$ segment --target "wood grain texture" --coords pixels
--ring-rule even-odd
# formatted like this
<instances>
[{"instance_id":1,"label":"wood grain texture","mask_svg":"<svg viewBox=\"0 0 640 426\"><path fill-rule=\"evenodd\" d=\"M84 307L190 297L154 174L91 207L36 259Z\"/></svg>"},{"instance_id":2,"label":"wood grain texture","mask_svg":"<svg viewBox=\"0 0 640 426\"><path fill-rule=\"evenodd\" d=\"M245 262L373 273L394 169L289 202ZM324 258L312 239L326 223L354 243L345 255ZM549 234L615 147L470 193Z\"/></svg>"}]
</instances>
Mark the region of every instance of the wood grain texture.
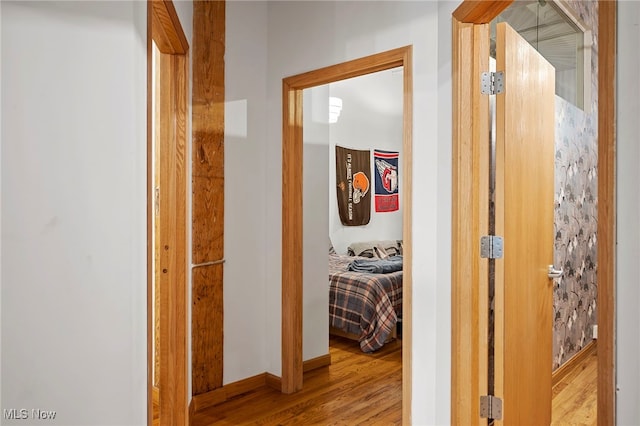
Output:
<instances>
[{"instance_id":1,"label":"wood grain texture","mask_svg":"<svg viewBox=\"0 0 640 426\"><path fill-rule=\"evenodd\" d=\"M193 264L199 264L224 258L224 111L224 60L225 4L222 0L209 2L194 2L193 60L194 64L192 99L193 152L192 156L193 194Z\"/></svg>"},{"instance_id":2,"label":"wood grain texture","mask_svg":"<svg viewBox=\"0 0 640 426\"><path fill-rule=\"evenodd\" d=\"M147 2L147 34L148 40L147 77L148 81L147 166L148 186L147 190L148 272L148 332L147 339L149 372L152 368L153 350L151 329L155 320L151 312L151 308L156 307L158 339L158 399L155 411L153 401L152 374L149 374L148 413L148 424L170 425L187 423L187 331L186 270L187 266L186 215L187 168L186 164L188 61L184 53L188 46L173 5L170 1ZM152 39L158 46L164 44L159 35L183 41L179 48L170 43L162 45L165 51L157 55L157 61L153 64ZM158 273L156 278L158 301L154 304L152 291L154 268ZM154 186L159 186L161 190L157 211L154 201ZM152 84L152 72L155 66L157 85ZM152 143L152 128L156 133L156 147ZM156 215L157 224L154 228L152 215ZM164 19L158 19L158 13L164 13ZM160 161L153 163L154 156Z\"/></svg>"},{"instance_id":3,"label":"wood grain texture","mask_svg":"<svg viewBox=\"0 0 640 426\"><path fill-rule=\"evenodd\" d=\"M402 66L407 51L411 50L411 46L405 46L338 64L325 67L285 78L286 83L291 87L299 90L326 84L351 78L366 74Z\"/></svg>"},{"instance_id":4,"label":"wood grain texture","mask_svg":"<svg viewBox=\"0 0 640 426\"><path fill-rule=\"evenodd\" d=\"M462 23L472 23L479 24L488 23L496 17L514 1L512 0L464 0L461 4L453 13L453 17L458 21Z\"/></svg>"},{"instance_id":5,"label":"wood grain texture","mask_svg":"<svg viewBox=\"0 0 640 426\"><path fill-rule=\"evenodd\" d=\"M598 227L598 328L598 424L603 426L615 424L615 379L616 375L615 362L615 308L616 290L615 286L616 214L615 190L616 138L615 128L616 116L616 59L617 51L616 38L617 16L617 1L599 1L598 56Z\"/></svg>"},{"instance_id":6,"label":"wood grain texture","mask_svg":"<svg viewBox=\"0 0 640 426\"><path fill-rule=\"evenodd\" d=\"M598 271L599 338L598 365L598 420L601 425L615 424L615 366L614 362L615 332L614 238L615 234L615 66L616 47L615 40L616 16L616 1L599 1L599 72L598 76L599 104L598 118L599 126L599 207L598 236L599 240ZM473 381L460 380L460 374L468 370L469 360L458 353L460 337L474 328L475 324L462 317L458 308L468 295L460 292L459 281L465 271L456 271L455 265L465 258L459 244L464 243L464 235L456 237L456 233L465 227L457 215L456 200L464 199L467 192L459 192L462 186L457 182L464 181L466 170L454 164L464 158L464 153L455 154L457 149L471 149L459 143L460 135L470 126L456 109L455 104L473 96L470 85L463 85L467 72L455 65L457 60L466 60L454 54L453 61L454 111L453 148L454 152L453 195L453 212L452 223L454 232L452 262L454 267L452 277L452 401L458 401L457 396L464 398L475 385ZM463 22L478 23L489 22L499 14L502 6L493 8L488 1L465 0L453 14ZM466 424L466 418L460 417L460 409L466 404L452 404L452 424ZM454 18L454 48L461 43L455 38L462 27Z\"/></svg>"},{"instance_id":7,"label":"wood grain texture","mask_svg":"<svg viewBox=\"0 0 640 426\"><path fill-rule=\"evenodd\" d=\"M189 48L185 33L181 30L176 32L176 28L181 28L180 22L172 0L149 0L152 11L152 36L161 53L170 54L186 54Z\"/></svg>"},{"instance_id":8,"label":"wood grain texture","mask_svg":"<svg viewBox=\"0 0 640 426\"><path fill-rule=\"evenodd\" d=\"M600 416L597 410L598 379L597 364L598 353L596 341L591 341L594 343L580 352L581 356L573 358L564 365L571 363L565 374L554 383L552 391L553 398L551 426L595 426Z\"/></svg>"},{"instance_id":9,"label":"wood grain texture","mask_svg":"<svg viewBox=\"0 0 640 426\"><path fill-rule=\"evenodd\" d=\"M477 278L476 284L472 290L474 299L472 312L474 322L478 327L473 332L473 344L477 351L477 365L472 366L477 373L474 384L481 394L488 394L488 365L489 355L488 351L489 343L488 329L489 301L489 265L488 260L481 257L478 242L482 235L489 235L489 207L490 143L489 112L489 101L488 96L477 95L481 92L481 81L477 77L483 72L489 69L489 47L490 30L488 24L474 25L473 58L473 71L471 75L476 77L472 79L474 97L472 103L473 111L473 166L472 213L474 217L473 221L472 260L474 274ZM476 414L479 410L479 395L473 399L473 407Z\"/></svg>"},{"instance_id":10,"label":"wood grain texture","mask_svg":"<svg viewBox=\"0 0 640 426\"><path fill-rule=\"evenodd\" d=\"M315 369L325 367L331 365L331 358L330 354L326 354L321 356L310 359L303 362L303 368L304 374Z\"/></svg>"},{"instance_id":11,"label":"wood grain texture","mask_svg":"<svg viewBox=\"0 0 640 426\"><path fill-rule=\"evenodd\" d=\"M160 325L160 421L162 425L183 424L187 421L187 364L186 313L187 309L186 292L186 224L186 178L187 174L185 160L186 147L187 59L182 55L160 55L160 127L160 171L159 175L160 197L159 204L160 230L157 236L160 250L159 263L160 272L159 285L160 305L159 309Z\"/></svg>"},{"instance_id":12,"label":"wood grain texture","mask_svg":"<svg viewBox=\"0 0 640 426\"><path fill-rule=\"evenodd\" d=\"M411 193L410 189L412 116L411 111L412 100L411 57L411 47L407 46L289 77L283 79L282 176L282 376L281 380L283 393L293 393L302 389L303 368L302 353L302 196L302 93L303 89L408 64L404 68L404 93L403 144L404 154L403 165L406 175L405 186L410 185L405 192L405 203L403 220L407 221L402 236L408 240L404 245L409 248L404 257L405 273L403 280L405 298L403 309L403 325L410 337L411 323L411 257L410 253L411 229ZM405 389L406 411L410 414L410 398L411 362L410 355L406 355L405 377L407 382ZM410 345L410 340L405 344Z\"/></svg>"},{"instance_id":13,"label":"wood grain texture","mask_svg":"<svg viewBox=\"0 0 640 426\"><path fill-rule=\"evenodd\" d=\"M303 187L302 172L302 90L293 87L285 80L283 84L283 140L282 153L283 157L282 178L282 305L282 393L292 393L301 390L303 385L302 354L302 286L303 281L302 258L302 191Z\"/></svg>"},{"instance_id":14,"label":"wood grain texture","mask_svg":"<svg viewBox=\"0 0 640 426\"><path fill-rule=\"evenodd\" d=\"M192 179L192 209L193 213L192 222L192 239L193 263L197 264L224 259L224 176L211 177L207 176L200 176L193 174ZM212 164L217 162L222 163L224 160L222 155L218 155ZM203 144L196 142L193 147L203 146ZM224 164L218 165L224 170Z\"/></svg>"},{"instance_id":15,"label":"wood grain texture","mask_svg":"<svg viewBox=\"0 0 640 426\"><path fill-rule=\"evenodd\" d=\"M242 394L260 389L266 387L266 373L258 375L241 380L224 386L205 393L194 396L191 401L191 405L192 417L205 410L216 405L226 402L230 399Z\"/></svg>"},{"instance_id":16,"label":"wood grain texture","mask_svg":"<svg viewBox=\"0 0 640 426\"><path fill-rule=\"evenodd\" d=\"M330 326L329 329L329 334L345 338L356 341L360 341L360 336L355 333L350 333L336 327ZM397 331L395 327L384 342L386 343L398 338Z\"/></svg>"},{"instance_id":17,"label":"wood grain texture","mask_svg":"<svg viewBox=\"0 0 640 426\"><path fill-rule=\"evenodd\" d=\"M338 337L330 337L331 366L314 369L304 374L305 387L301 391L293 394L283 394L278 390L265 386L250 390L226 402L196 413L192 419L192 426L256 424L303 425L337 424L348 425L401 425L403 420L401 412L402 386L402 359L400 343L386 345L379 351L369 354L362 353L357 343Z\"/></svg>"},{"instance_id":18,"label":"wood grain texture","mask_svg":"<svg viewBox=\"0 0 640 426\"><path fill-rule=\"evenodd\" d=\"M193 34L192 131L192 261L194 265L224 259L224 95L225 1L198 1L193 3ZM192 395L198 395L207 393L222 386L223 354L223 263L193 268L192 297Z\"/></svg>"},{"instance_id":19,"label":"wood grain texture","mask_svg":"<svg viewBox=\"0 0 640 426\"><path fill-rule=\"evenodd\" d=\"M217 264L193 269L192 278L193 282L192 309L192 395L197 395L209 392L222 386L223 360L223 335L221 327L223 304L221 284L223 280L223 264Z\"/></svg>"},{"instance_id":20,"label":"wood grain texture","mask_svg":"<svg viewBox=\"0 0 640 426\"><path fill-rule=\"evenodd\" d=\"M597 340L591 340L578 352L558 368L552 373L552 385L555 389L556 385L562 382L588 358L596 353L597 349Z\"/></svg>"},{"instance_id":21,"label":"wood grain texture","mask_svg":"<svg viewBox=\"0 0 640 426\"><path fill-rule=\"evenodd\" d=\"M488 69L489 26L460 23L453 18L453 180L452 279L452 382L451 397L456 403L451 405L452 424L469 425L479 424L479 396L487 392L487 364L488 272L486 259L480 259L479 246L480 236L488 233L489 110L487 96L481 96L479 91L480 79L473 77Z\"/></svg>"},{"instance_id":22,"label":"wood grain texture","mask_svg":"<svg viewBox=\"0 0 640 426\"><path fill-rule=\"evenodd\" d=\"M502 359L496 358L496 395L503 398L503 425L549 424L551 420L552 322L553 312L552 281L547 274L547 266L553 263L554 198L555 118L555 69L506 23L497 23L496 69L505 72L505 91L496 96L496 234L504 236L504 257L496 260L496 356L502 353Z\"/></svg>"},{"instance_id":23,"label":"wood grain texture","mask_svg":"<svg viewBox=\"0 0 640 426\"><path fill-rule=\"evenodd\" d=\"M313 424L400 424L399 409L400 392L389 393L387 389L391 387L398 389L399 373L387 375L389 368L396 369L401 366L399 344L385 346L382 352L369 355L361 353L356 344L340 337L332 337L330 352L332 365L305 372L305 389L293 395L281 395L279 378L267 373L227 385L210 394L225 392L224 398L217 398L222 402L211 405L200 404L208 394L192 398L200 409L194 410L192 426L251 424L302 424L297 414L312 411ZM590 406L595 405L595 371L596 359L591 351L581 362L573 365L571 370L554 387L554 410L553 425L577 425L576 419L588 419L591 412ZM370 409L379 399L367 404L369 394L385 394L384 407L371 411L376 417L363 422L365 408L359 413L357 407L367 405ZM352 387L364 389L364 393L347 391ZM377 417L379 412L383 412L392 417ZM380 379L376 378L376 372L383 371ZM382 360L388 363L387 367L380 365ZM363 385L371 380L371 388ZM588 425L596 424L584 422Z\"/></svg>"}]
</instances>

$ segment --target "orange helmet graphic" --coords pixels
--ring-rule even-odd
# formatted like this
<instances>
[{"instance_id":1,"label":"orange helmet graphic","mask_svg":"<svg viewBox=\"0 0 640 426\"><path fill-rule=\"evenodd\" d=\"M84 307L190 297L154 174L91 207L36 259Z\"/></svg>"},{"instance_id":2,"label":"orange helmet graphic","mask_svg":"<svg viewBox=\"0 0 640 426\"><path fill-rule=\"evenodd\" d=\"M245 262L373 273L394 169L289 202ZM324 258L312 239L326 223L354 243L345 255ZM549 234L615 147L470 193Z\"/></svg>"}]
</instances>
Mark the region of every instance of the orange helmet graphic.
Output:
<instances>
[{"instance_id":1,"label":"orange helmet graphic","mask_svg":"<svg viewBox=\"0 0 640 426\"><path fill-rule=\"evenodd\" d=\"M352 185L354 189L353 196L353 203L359 203L361 198L365 196L368 191L370 184L368 179L364 172L358 172L353 175Z\"/></svg>"}]
</instances>

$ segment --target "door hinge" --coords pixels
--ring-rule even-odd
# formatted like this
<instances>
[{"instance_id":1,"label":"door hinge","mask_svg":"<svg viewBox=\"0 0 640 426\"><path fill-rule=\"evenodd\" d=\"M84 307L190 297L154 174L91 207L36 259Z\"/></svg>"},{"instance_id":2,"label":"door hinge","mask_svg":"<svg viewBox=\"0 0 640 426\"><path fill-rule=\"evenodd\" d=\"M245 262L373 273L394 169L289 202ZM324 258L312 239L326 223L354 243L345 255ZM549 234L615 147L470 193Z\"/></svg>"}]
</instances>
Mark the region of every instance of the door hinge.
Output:
<instances>
[{"instance_id":1,"label":"door hinge","mask_svg":"<svg viewBox=\"0 0 640 426\"><path fill-rule=\"evenodd\" d=\"M503 93L504 89L504 72L483 72L481 76L481 94L493 95Z\"/></svg>"},{"instance_id":2,"label":"door hinge","mask_svg":"<svg viewBox=\"0 0 640 426\"><path fill-rule=\"evenodd\" d=\"M496 259L502 258L503 254L503 238L499 236L491 236L482 236L480 243L480 252L481 258Z\"/></svg>"},{"instance_id":3,"label":"door hinge","mask_svg":"<svg viewBox=\"0 0 640 426\"><path fill-rule=\"evenodd\" d=\"M480 417L483 418L498 420L502 420L502 401L500 398L490 395L480 396Z\"/></svg>"}]
</instances>

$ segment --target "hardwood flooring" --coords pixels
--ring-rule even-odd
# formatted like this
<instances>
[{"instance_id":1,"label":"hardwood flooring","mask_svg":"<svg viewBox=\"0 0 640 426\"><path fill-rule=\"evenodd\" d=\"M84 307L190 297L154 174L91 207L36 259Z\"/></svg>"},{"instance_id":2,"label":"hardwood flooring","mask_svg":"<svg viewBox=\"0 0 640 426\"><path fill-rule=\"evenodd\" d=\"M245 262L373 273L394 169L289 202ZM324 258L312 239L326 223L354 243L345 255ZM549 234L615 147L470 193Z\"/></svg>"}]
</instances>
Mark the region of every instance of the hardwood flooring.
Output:
<instances>
[{"instance_id":1,"label":"hardwood flooring","mask_svg":"<svg viewBox=\"0 0 640 426\"><path fill-rule=\"evenodd\" d=\"M287 396L273 389L265 388L249 392L224 403L198 413L192 419L191 426L228 425L360 425L400 425L402 414L402 364L401 341L397 340L388 343L378 351L371 354L362 353L357 342L340 337L330 336L331 365L304 373L304 390Z\"/></svg>"},{"instance_id":2,"label":"hardwood flooring","mask_svg":"<svg viewBox=\"0 0 640 426\"><path fill-rule=\"evenodd\" d=\"M234 425L401 425L402 377L401 340L392 341L379 351L372 354L363 354L355 342L341 337L331 336L330 340L332 365L304 373L304 390L287 396L273 389L265 388L252 391L198 413L191 419L191 426ZM553 397L552 426L597 425L597 349L579 363L554 385L552 392Z\"/></svg>"},{"instance_id":3,"label":"hardwood flooring","mask_svg":"<svg viewBox=\"0 0 640 426\"><path fill-rule=\"evenodd\" d=\"M573 367L552 389L552 426L597 426L597 348Z\"/></svg>"}]
</instances>

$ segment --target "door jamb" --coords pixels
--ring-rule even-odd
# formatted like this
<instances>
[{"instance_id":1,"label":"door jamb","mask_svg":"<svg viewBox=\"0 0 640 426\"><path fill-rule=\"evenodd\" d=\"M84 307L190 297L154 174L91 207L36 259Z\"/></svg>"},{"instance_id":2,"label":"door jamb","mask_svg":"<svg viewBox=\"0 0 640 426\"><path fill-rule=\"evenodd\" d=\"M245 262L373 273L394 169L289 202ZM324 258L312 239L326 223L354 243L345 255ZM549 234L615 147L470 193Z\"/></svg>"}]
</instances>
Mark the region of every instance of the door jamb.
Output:
<instances>
[{"instance_id":1,"label":"door jamb","mask_svg":"<svg viewBox=\"0 0 640 426\"><path fill-rule=\"evenodd\" d=\"M476 183L482 179L485 172L482 167L482 123L488 122L488 110L479 99L478 83L479 57L488 56L487 42L477 32L486 32L479 24L487 24L514 0L492 0L488 1L464 0L453 14L453 44L452 67L453 101L453 180L452 233L452 323L451 424L479 424L479 397L487 388L482 372L486 367L484 360L483 337L486 333L486 323L479 314L481 282L477 242L485 227L477 213L482 208ZM599 342L598 355L598 425L615 424L615 158L615 77L617 6L615 1L600 0L599 4L598 111L598 301ZM473 194L470 202L468 194Z\"/></svg>"},{"instance_id":2,"label":"door jamb","mask_svg":"<svg viewBox=\"0 0 640 426\"><path fill-rule=\"evenodd\" d=\"M403 65L403 158L404 205L403 214L403 240L406 247L411 247L411 205L412 119L412 49L410 45L283 79L282 208L282 366L281 389L283 393L293 393L302 389L303 381L302 336L302 285L303 279L302 256L302 174L303 170L302 161L303 148L302 137L302 94L304 89ZM411 404L411 249L404 252L403 299L403 423L410 424Z\"/></svg>"},{"instance_id":3,"label":"door jamb","mask_svg":"<svg viewBox=\"0 0 640 426\"><path fill-rule=\"evenodd\" d=\"M187 188L186 146L187 136L188 44L172 0L147 0L147 214L147 424L151 426L153 421L152 380L153 353L152 332L153 322L152 311L153 307L152 286L154 247L152 240L154 207L153 168L152 122L153 112L152 93L153 89L152 76L153 65L152 54L152 41L156 42L160 55L160 67L163 71L160 76L161 108L159 124L166 129L167 137L161 137L158 148L162 153L162 160L159 166L159 179L163 183L162 196L158 204L162 216L159 247L163 248L160 254L160 263L165 277L164 282L172 284L169 288L161 289L159 334L161 342L160 369L160 424L188 424L187 397L187 256L186 252L187 242L186 200Z\"/></svg>"}]
</instances>

